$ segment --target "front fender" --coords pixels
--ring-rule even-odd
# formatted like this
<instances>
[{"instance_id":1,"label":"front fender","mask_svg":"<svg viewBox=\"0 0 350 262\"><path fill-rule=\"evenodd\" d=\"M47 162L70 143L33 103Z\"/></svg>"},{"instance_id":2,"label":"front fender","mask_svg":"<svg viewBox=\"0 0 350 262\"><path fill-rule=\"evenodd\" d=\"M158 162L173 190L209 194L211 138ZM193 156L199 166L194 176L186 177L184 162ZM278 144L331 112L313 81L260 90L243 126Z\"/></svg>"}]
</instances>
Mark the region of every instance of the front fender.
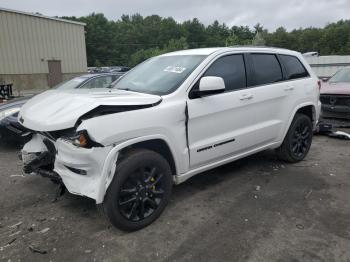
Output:
<instances>
[{"instance_id":1,"label":"front fender","mask_svg":"<svg viewBox=\"0 0 350 262\"><path fill-rule=\"evenodd\" d=\"M100 180L98 187L96 200L96 204L102 203L107 190L114 177L115 172L120 151L125 148L134 144L147 141L156 139L160 139L164 141L169 147L174 159L176 170L180 170L180 166L178 157L174 151L172 145L164 135L158 134L150 135L141 137L133 138L115 145L112 149L108 154L105 160Z\"/></svg>"}]
</instances>

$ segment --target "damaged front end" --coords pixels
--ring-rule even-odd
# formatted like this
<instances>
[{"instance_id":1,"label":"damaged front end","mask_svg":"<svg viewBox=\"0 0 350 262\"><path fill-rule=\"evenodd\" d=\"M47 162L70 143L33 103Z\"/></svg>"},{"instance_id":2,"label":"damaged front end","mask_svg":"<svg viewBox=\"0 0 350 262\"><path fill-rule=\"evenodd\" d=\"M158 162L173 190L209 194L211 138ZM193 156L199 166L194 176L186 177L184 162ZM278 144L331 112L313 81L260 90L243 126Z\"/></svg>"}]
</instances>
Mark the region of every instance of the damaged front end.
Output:
<instances>
[{"instance_id":1,"label":"damaged front end","mask_svg":"<svg viewBox=\"0 0 350 262\"><path fill-rule=\"evenodd\" d=\"M116 140L110 141L95 138L96 133L104 133L104 127L100 125L91 125L87 128L86 123L100 117L115 114L122 114L129 111L149 108L159 104L161 100L160 96L129 92L121 90L107 91L109 92L63 92L49 91L35 97L27 102L21 109L18 120L24 127L32 131L32 139L22 148L22 158L24 165L24 172L28 174L37 174L51 179L65 186L70 193L86 196L93 199L98 203L102 202L106 189L111 181L113 170L118 153L115 149Z\"/></svg>"},{"instance_id":2,"label":"damaged front end","mask_svg":"<svg viewBox=\"0 0 350 262\"><path fill-rule=\"evenodd\" d=\"M35 173L54 180L55 181L60 182L61 180L58 174L53 171L54 163L55 162L56 150L53 142L39 134L35 134L29 142L25 144L24 148L22 150L22 160L24 165L23 168L24 173L29 174Z\"/></svg>"},{"instance_id":3,"label":"damaged front end","mask_svg":"<svg viewBox=\"0 0 350 262\"><path fill-rule=\"evenodd\" d=\"M65 187L70 193L89 197L95 200L97 204L102 202L106 189L110 183L118 152L115 151L115 139L111 142L96 138L89 135L103 132L104 127L100 125L93 125L86 129L86 123L96 118L112 114L122 114L129 111L144 109L157 105L161 100L160 96L135 93L118 90L98 93L94 92L63 92L49 91L35 97L27 102L21 109L18 119L23 126L32 132L32 139L23 146L22 153L25 174L37 174L50 179ZM88 128L93 128L93 132L89 133Z\"/></svg>"},{"instance_id":4,"label":"damaged front end","mask_svg":"<svg viewBox=\"0 0 350 262\"><path fill-rule=\"evenodd\" d=\"M35 133L30 141L26 144L22 150L23 171L27 174L33 174L42 176L50 179L60 186L64 186L70 193L86 196L96 200L97 199L100 182L105 159L112 148L111 146L103 146L93 141L89 141L81 135L72 137L62 136L56 139L50 133ZM82 142L82 146L78 145ZM82 132L77 132L81 134Z\"/></svg>"}]
</instances>

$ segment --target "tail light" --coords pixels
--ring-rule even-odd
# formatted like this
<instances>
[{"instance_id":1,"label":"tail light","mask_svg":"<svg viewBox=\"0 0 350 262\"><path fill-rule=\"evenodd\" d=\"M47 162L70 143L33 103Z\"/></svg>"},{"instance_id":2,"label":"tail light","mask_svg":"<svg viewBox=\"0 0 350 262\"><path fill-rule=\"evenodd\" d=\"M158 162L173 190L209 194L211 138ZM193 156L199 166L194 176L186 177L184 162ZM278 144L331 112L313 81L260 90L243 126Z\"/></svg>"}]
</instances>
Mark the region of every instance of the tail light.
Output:
<instances>
[{"instance_id":1,"label":"tail light","mask_svg":"<svg viewBox=\"0 0 350 262\"><path fill-rule=\"evenodd\" d=\"M319 79L317 82L319 90L321 89L321 81Z\"/></svg>"}]
</instances>

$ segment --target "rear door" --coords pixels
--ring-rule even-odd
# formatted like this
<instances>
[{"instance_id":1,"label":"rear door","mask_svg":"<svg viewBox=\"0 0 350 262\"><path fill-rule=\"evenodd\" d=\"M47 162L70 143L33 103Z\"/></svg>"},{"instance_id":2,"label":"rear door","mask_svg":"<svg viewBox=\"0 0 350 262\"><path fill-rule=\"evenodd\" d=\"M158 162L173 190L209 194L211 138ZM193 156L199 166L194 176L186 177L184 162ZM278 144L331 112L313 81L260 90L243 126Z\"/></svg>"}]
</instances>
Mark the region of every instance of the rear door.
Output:
<instances>
[{"instance_id":1,"label":"rear door","mask_svg":"<svg viewBox=\"0 0 350 262\"><path fill-rule=\"evenodd\" d=\"M310 100L310 98L313 99L315 92L315 80L312 79L307 71L303 65L300 61L296 56L288 55L284 55L280 54L279 58L284 68L285 74L286 87L286 91L288 98L284 106L285 113L287 118L291 117L296 107L302 103ZM307 101L302 101L305 99ZM287 126L284 128L288 128Z\"/></svg>"},{"instance_id":2,"label":"rear door","mask_svg":"<svg viewBox=\"0 0 350 262\"><path fill-rule=\"evenodd\" d=\"M254 113L254 119L255 123L254 128L254 135L255 147L262 147L277 141L281 132L288 113L286 108L291 98L292 100L293 87L292 83L286 83L284 80L284 76L283 69L277 55L268 53L251 53L249 56L249 67L252 72L252 82L249 88L250 92L254 95L251 105L251 109Z\"/></svg>"}]
</instances>

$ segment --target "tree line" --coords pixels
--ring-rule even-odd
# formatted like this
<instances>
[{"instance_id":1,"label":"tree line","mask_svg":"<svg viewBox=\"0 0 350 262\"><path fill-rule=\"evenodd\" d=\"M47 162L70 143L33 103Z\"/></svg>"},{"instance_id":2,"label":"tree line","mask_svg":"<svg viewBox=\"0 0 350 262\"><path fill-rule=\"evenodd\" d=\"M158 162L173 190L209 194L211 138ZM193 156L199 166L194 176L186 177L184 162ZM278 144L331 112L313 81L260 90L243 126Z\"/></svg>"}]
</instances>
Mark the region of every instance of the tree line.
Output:
<instances>
[{"instance_id":1,"label":"tree line","mask_svg":"<svg viewBox=\"0 0 350 262\"><path fill-rule=\"evenodd\" d=\"M301 52L317 51L321 55L350 55L350 20L342 20L327 25L323 28L312 27L295 29L289 32L281 26L271 33L260 24L256 24L253 28L246 26L235 26L229 27L224 23L214 22L207 27L196 18L180 23L170 17L166 18L154 15L144 17L139 14L131 15L124 15L117 21L109 20L102 14L93 13L87 16L79 17L62 17L62 18L86 23L86 43L88 66L99 66L122 65L133 66L153 56L168 52L182 49L208 47L243 45L262 45L292 49Z\"/></svg>"}]
</instances>

